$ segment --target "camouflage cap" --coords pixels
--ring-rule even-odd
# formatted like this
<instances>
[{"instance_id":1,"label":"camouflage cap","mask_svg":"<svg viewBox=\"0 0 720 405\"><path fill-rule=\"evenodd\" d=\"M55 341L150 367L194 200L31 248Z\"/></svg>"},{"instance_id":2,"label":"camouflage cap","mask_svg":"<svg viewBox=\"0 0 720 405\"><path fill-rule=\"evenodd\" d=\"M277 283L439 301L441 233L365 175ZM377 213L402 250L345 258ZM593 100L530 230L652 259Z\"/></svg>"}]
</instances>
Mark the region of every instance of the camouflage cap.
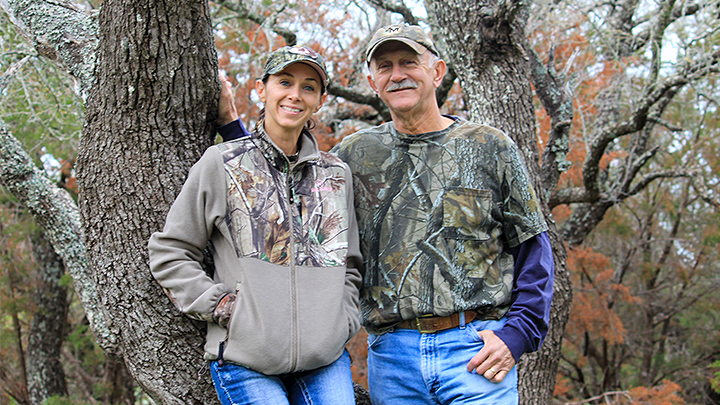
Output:
<instances>
[{"instance_id":1,"label":"camouflage cap","mask_svg":"<svg viewBox=\"0 0 720 405\"><path fill-rule=\"evenodd\" d=\"M273 51L265 65L262 78L263 80L270 75L279 73L292 63L303 62L309 65L315 69L321 77L323 86L327 88L328 80L328 76L323 57L313 50L309 48L301 46L287 46Z\"/></svg>"},{"instance_id":2,"label":"camouflage cap","mask_svg":"<svg viewBox=\"0 0 720 405\"><path fill-rule=\"evenodd\" d=\"M439 55L432 41L422 28L416 25L398 24L393 24L379 29L373 36L367 48L366 55L366 61L370 64L374 51L382 44L388 41L399 41L404 43L411 47L416 53L421 54L426 50L430 50L434 55Z\"/></svg>"}]
</instances>

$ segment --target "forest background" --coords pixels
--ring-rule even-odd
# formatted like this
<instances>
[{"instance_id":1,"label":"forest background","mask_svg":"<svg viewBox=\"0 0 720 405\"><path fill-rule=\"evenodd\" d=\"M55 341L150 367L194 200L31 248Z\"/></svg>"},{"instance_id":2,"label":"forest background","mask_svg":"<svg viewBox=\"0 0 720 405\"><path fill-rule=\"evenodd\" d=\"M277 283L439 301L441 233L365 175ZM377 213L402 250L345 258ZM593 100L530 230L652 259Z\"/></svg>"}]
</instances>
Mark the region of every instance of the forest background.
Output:
<instances>
[{"instance_id":1,"label":"forest background","mask_svg":"<svg viewBox=\"0 0 720 405\"><path fill-rule=\"evenodd\" d=\"M217 71L230 77L242 121L251 129L260 107L253 85L270 50L299 42L322 52L332 73L328 101L317 116L315 133L325 150L356 130L388 120L390 115L366 83L361 52L375 29L392 22L420 24L432 34L451 69L438 94L443 112L494 125L507 132L519 144L536 184L551 230L557 270L551 332L539 353L524 356L520 366L522 404L579 403L720 404L720 308L718 159L720 148L718 121L720 53L720 7L716 1L665 0L403 1L380 0L234 1L80 0L0 0L0 281L0 404L74 404L217 403L200 358L203 326L180 316L149 275L145 243L151 231L159 229L189 167L215 139L214 117L218 93ZM366 386L363 333L350 342L355 383Z\"/></svg>"}]
</instances>

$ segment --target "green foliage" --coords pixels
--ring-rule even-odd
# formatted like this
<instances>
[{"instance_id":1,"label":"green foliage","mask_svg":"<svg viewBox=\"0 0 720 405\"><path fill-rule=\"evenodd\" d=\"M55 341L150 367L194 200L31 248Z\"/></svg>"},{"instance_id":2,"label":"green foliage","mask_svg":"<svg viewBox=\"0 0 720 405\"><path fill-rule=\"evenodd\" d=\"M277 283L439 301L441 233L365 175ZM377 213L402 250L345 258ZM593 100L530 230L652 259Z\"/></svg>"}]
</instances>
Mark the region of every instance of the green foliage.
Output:
<instances>
[{"instance_id":1,"label":"green foliage","mask_svg":"<svg viewBox=\"0 0 720 405\"><path fill-rule=\"evenodd\" d=\"M68 341L71 346L75 358L80 359L84 368L92 369L100 367L104 364L105 358L103 352L95 342L93 335L87 324L78 324L68 336Z\"/></svg>"},{"instance_id":2,"label":"green foliage","mask_svg":"<svg viewBox=\"0 0 720 405\"><path fill-rule=\"evenodd\" d=\"M82 405L87 404L87 402L81 401L76 401L66 397L52 396L42 402L42 405Z\"/></svg>"},{"instance_id":3,"label":"green foliage","mask_svg":"<svg viewBox=\"0 0 720 405\"><path fill-rule=\"evenodd\" d=\"M711 368L716 369L717 369L713 374L713 378L710 379L712 389L717 393L720 394L720 361L716 361L710 365Z\"/></svg>"}]
</instances>

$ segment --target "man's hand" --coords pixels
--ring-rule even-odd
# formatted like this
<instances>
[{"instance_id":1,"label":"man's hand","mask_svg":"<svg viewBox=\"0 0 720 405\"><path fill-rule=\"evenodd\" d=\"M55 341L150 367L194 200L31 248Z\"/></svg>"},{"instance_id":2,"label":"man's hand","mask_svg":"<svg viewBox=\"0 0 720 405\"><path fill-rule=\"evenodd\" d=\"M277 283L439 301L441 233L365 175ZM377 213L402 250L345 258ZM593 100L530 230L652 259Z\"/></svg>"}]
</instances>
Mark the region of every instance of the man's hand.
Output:
<instances>
[{"instance_id":1,"label":"man's hand","mask_svg":"<svg viewBox=\"0 0 720 405\"><path fill-rule=\"evenodd\" d=\"M221 91L218 108L218 115L217 122L220 127L238 119L238 114L233 99L232 85L224 75L220 75Z\"/></svg>"},{"instance_id":2,"label":"man's hand","mask_svg":"<svg viewBox=\"0 0 720 405\"><path fill-rule=\"evenodd\" d=\"M490 330L483 330L478 332L484 342L484 346L469 362L467 368L469 372L476 370L477 374L482 375L490 381L497 383L501 382L516 363L510 351L504 342Z\"/></svg>"}]
</instances>

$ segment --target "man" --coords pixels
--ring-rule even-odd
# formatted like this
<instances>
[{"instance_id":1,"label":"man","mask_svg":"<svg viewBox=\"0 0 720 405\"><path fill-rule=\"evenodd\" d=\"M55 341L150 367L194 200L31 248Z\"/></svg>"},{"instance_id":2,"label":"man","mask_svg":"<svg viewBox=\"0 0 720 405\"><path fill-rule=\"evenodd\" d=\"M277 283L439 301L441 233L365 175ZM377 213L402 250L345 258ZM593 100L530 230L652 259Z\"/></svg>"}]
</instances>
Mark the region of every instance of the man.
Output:
<instances>
[{"instance_id":1,"label":"man","mask_svg":"<svg viewBox=\"0 0 720 405\"><path fill-rule=\"evenodd\" d=\"M349 164L353 173L356 211L366 269L361 296L361 320L368 333L368 383L372 404L518 404L516 363L523 353L536 351L547 333L554 266L546 225L515 143L498 129L441 114L434 95L447 69L430 39L419 26L392 25L377 31L366 50L369 83L391 112L392 121L347 137L332 151Z\"/></svg>"}]
</instances>

